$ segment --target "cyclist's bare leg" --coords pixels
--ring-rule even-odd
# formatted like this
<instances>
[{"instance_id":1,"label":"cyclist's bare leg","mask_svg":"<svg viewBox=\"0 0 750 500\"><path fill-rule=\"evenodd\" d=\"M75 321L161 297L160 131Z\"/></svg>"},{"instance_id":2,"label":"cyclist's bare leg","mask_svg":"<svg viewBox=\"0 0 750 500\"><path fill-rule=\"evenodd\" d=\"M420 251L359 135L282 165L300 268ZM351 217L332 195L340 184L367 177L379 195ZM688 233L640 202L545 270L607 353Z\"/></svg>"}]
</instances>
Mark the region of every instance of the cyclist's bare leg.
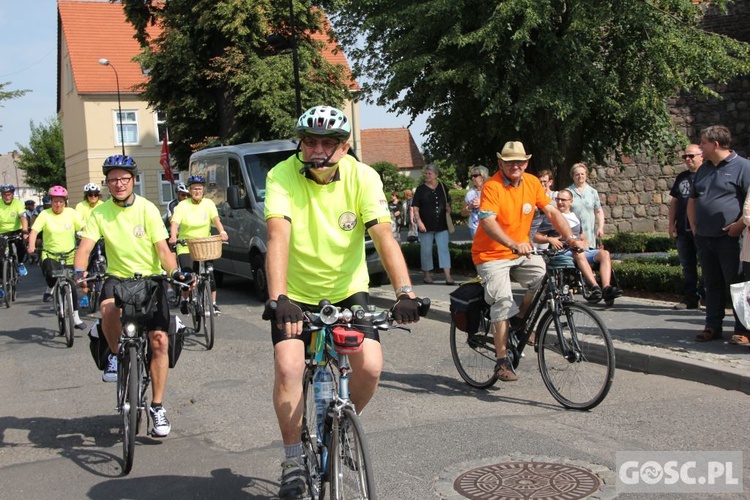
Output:
<instances>
[{"instance_id":1,"label":"cyclist's bare leg","mask_svg":"<svg viewBox=\"0 0 750 500\"><path fill-rule=\"evenodd\" d=\"M600 250L594 258L595 262L599 263L599 270L600 276L602 283L602 289L610 285L612 270L611 258L609 251L605 250Z\"/></svg>"},{"instance_id":2,"label":"cyclist's bare leg","mask_svg":"<svg viewBox=\"0 0 750 500\"><path fill-rule=\"evenodd\" d=\"M102 329L105 336L111 352L116 354L118 351L118 344L121 333L120 309L115 306L114 298L109 298L102 301L100 308L102 316Z\"/></svg>"},{"instance_id":3,"label":"cyclist's bare leg","mask_svg":"<svg viewBox=\"0 0 750 500\"><path fill-rule=\"evenodd\" d=\"M289 339L277 343L274 347L274 370L275 374L274 383L273 402L284 445L290 445L299 443L301 439L303 406L302 401L303 393L302 380L304 372L304 354L305 346L303 342L295 339Z\"/></svg>"},{"instance_id":4,"label":"cyclist's bare leg","mask_svg":"<svg viewBox=\"0 0 750 500\"><path fill-rule=\"evenodd\" d=\"M378 385L383 365L382 349L380 343L375 340L366 338L364 341L362 352L349 356L352 372L349 383L350 393L350 398L355 406L357 413L361 413L364 408L372 397Z\"/></svg>"},{"instance_id":5,"label":"cyclist's bare leg","mask_svg":"<svg viewBox=\"0 0 750 500\"><path fill-rule=\"evenodd\" d=\"M168 337L165 331L155 330L149 332L149 339L151 351L150 370L152 385L152 402L162 403L167 380L169 367L168 348Z\"/></svg>"},{"instance_id":6,"label":"cyclist's bare leg","mask_svg":"<svg viewBox=\"0 0 750 500\"><path fill-rule=\"evenodd\" d=\"M494 332L493 336L497 359L501 359L507 357L507 348L508 326L509 323L507 319L492 324Z\"/></svg>"}]
</instances>

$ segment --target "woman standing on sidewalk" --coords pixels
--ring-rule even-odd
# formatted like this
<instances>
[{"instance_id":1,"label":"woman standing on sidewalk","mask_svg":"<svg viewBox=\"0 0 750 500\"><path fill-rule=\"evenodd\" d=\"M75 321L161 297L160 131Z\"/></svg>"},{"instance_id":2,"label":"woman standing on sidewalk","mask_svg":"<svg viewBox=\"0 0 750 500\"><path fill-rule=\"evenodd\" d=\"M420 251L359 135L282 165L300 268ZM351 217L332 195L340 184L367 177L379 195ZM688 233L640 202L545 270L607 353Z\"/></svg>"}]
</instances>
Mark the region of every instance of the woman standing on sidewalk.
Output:
<instances>
[{"instance_id":1,"label":"woman standing on sidewalk","mask_svg":"<svg viewBox=\"0 0 750 500\"><path fill-rule=\"evenodd\" d=\"M479 205L482 187L484 183L489 177L489 172L487 168L483 166L476 166L471 168L471 180L474 186L467 191L465 198L465 204L461 211L462 217L469 217L468 224L472 239L473 239L479 223Z\"/></svg>"},{"instance_id":2,"label":"woman standing on sidewalk","mask_svg":"<svg viewBox=\"0 0 750 500\"><path fill-rule=\"evenodd\" d=\"M432 248L434 240L437 246L439 267L443 269L446 284L451 285L455 284L451 276L451 263L449 249L449 234L445 215L450 213L450 198L448 194L448 187L443 183L438 181L439 172L437 166L431 164L426 166L424 172L425 182L416 188L412 203L413 213L419 232L421 267L424 274L424 283L433 283L431 272L434 266Z\"/></svg>"}]
</instances>

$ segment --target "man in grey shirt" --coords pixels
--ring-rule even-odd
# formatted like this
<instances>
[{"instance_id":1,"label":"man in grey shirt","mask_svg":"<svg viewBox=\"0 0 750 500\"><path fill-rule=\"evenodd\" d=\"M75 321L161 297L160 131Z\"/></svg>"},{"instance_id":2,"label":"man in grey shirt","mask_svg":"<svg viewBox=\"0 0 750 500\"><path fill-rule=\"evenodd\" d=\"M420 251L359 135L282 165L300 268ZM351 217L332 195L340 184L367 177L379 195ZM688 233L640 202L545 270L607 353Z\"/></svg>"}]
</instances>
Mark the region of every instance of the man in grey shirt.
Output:
<instances>
[{"instance_id":1,"label":"man in grey shirt","mask_svg":"<svg viewBox=\"0 0 750 500\"><path fill-rule=\"evenodd\" d=\"M696 336L696 341L701 342L723 339L722 328L725 307L729 294L729 285L743 280L739 275L740 257L739 238L745 226L742 216L743 203L750 186L750 161L739 156L730 149L731 134L725 125L713 125L702 130L700 146L705 161L695 175L687 210L689 222L693 232L702 270L706 295L706 310L705 329ZM735 314L734 333L744 334L748 333Z\"/></svg>"}]
</instances>

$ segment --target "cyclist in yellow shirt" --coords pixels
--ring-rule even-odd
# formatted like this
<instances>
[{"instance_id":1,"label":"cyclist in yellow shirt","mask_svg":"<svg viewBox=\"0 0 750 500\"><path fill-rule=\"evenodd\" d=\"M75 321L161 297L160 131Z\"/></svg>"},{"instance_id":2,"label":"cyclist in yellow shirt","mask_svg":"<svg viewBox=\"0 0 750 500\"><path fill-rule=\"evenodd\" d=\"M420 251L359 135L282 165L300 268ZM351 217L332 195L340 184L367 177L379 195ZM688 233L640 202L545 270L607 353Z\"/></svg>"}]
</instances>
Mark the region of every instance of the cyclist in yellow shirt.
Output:
<instances>
[{"instance_id":1,"label":"cyclist in yellow shirt","mask_svg":"<svg viewBox=\"0 0 750 500\"><path fill-rule=\"evenodd\" d=\"M24 240L28 238L29 221L25 216L25 208L23 203L19 199L14 197L15 187L12 183L5 185L0 185L0 194L2 198L2 203L0 203L0 235L11 236L22 234ZM18 260L18 272L19 276L26 276L28 272L24 264L26 253L25 245L14 243Z\"/></svg>"},{"instance_id":2,"label":"cyclist in yellow shirt","mask_svg":"<svg viewBox=\"0 0 750 500\"><path fill-rule=\"evenodd\" d=\"M85 222L96 207L102 204L100 187L94 183L87 183L84 187L84 193L83 200L76 205L75 209L79 214L83 220Z\"/></svg>"},{"instance_id":3,"label":"cyclist in yellow shirt","mask_svg":"<svg viewBox=\"0 0 750 500\"><path fill-rule=\"evenodd\" d=\"M73 269L72 253L76 246L76 232L84 228L84 222L78 213L72 208L66 206L68 194L67 190L62 186L57 185L50 188L49 193L51 200L52 207L42 211L36 218L29 235L28 246L28 254L33 254L36 249L37 234L42 233L44 240L44 247L42 253L42 270L48 287L43 296L43 302L49 302L52 298L52 290L57 278L50 276L53 271L63 269L62 265L58 259L49 255L49 252L58 253L71 253L65 267ZM75 329L84 330L88 327L80 320L78 309L78 293L76 287L72 287Z\"/></svg>"},{"instance_id":4,"label":"cyclist in yellow shirt","mask_svg":"<svg viewBox=\"0 0 750 500\"><path fill-rule=\"evenodd\" d=\"M164 268L174 280L190 283L193 278L180 272L174 255L167 245L167 233L158 208L150 201L136 195L133 191L137 174L137 164L130 156L115 155L107 158L102 166L111 198L93 210L87 222L74 262L77 279L85 275L90 253L99 239L103 238L108 250L108 261L107 278L102 287L100 307L102 315L102 329L112 353L118 353L118 341L121 334L120 309L115 306L114 290L119 278L129 278L137 274L145 276L160 274ZM152 401L149 412L153 425L153 436L164 437L170 433L171 426L162 403L166 386L169 362L167 333L170 319L166 294L161 286L158 293L156 311L147 323L151 357L149 366L152 382ZM113 382L117 380L117 354L111 354L102 377L103 382Z\"/></svg>"},{"instance_id":5,"label":"cyclist in yellow shirt","mask_svg":"<svg viewBox=\"0 0 750 500\"><path fill-rule=\"evenodd\" d=\"M218 229L223 241L227 241L228 237L220 220L216 206L212 200L204 198L205 178L199 175L189 176L187 184L191 197L181 202L175 207L170 226L170 245L175 245L178 239L189 239L206 237L210 235L212 225ZM180 244L177 249L177 257L179 265L183 272L198 271L198 264L192 261L188 247ZM212 275L210 282L214 314L219 315L220 311L216 303L216 285ZM187 292L183 292L180 308L182 314L188 314L187 297Z\"/></svg>"}]
</instances>

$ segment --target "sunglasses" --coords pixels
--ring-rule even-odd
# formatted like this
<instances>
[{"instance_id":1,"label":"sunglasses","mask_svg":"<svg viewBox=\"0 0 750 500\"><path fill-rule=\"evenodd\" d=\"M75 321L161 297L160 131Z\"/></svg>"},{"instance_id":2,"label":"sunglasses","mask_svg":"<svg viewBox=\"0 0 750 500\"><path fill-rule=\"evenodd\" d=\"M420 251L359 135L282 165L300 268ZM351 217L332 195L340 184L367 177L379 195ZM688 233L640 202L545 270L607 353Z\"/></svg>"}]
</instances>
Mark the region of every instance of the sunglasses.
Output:
<instances>
[{"instance_id":1,"label":"sunglasses","mask_svg":"<svg viewBox=\"0 0 750 500\"><path fill-rule=\"evenodd\" d=\"M692 159L700 155L696 154L683 154L682 157L683 160L690 159Z\"/></svg>"},{"instance_id":2,"label":"sunglasses","mask_svg":"<svg viewBox=\"0 0 750 500\"><path fill-rule=\"evenodd\" d=\"M482 174L473 174L472 173L471 178L482 177Z\"/></svg>"}]
</instances>

